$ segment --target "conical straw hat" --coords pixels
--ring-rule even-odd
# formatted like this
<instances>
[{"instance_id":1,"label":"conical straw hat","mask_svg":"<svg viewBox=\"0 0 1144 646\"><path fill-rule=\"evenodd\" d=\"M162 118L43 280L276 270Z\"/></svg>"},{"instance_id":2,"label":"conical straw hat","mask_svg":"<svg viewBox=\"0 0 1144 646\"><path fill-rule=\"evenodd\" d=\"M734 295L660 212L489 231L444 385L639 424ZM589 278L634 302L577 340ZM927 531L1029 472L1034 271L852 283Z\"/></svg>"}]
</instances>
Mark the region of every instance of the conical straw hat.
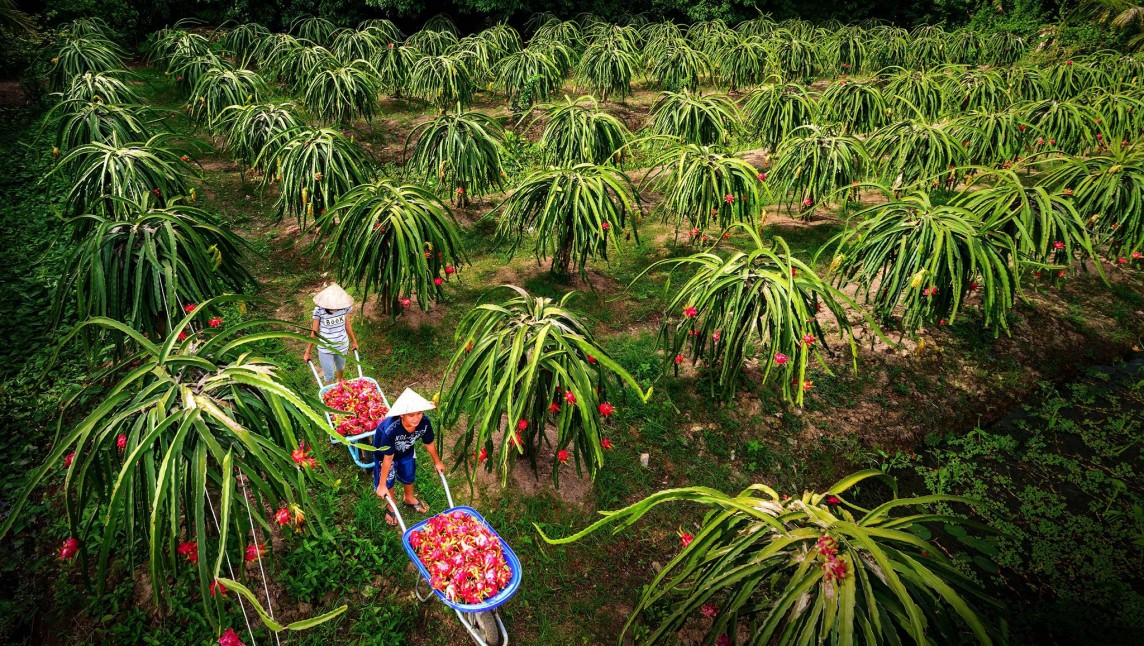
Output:
<instances>
[{"instance_id":1,"label":"conical straw hat","mask_svg":"<svg viewBox=\"0 0 1144 646\"><path fill-rule=\"evenodd\" d=\"M427 400L417 393L407 387L387 413L386 417L393 417L411 413L422 412L435 409L437 407L431 401Z\"/></svg>"},{"instance_id":2,"label":"conical straw hat","mask_svg":"<svg viewBox=\"0 0 1144 646\"><path fill-rule=\"evenodd\" d=\"M337 310L351 307L354 301L352 297L341 287L336 283L332 283L313 297L314 303L318 306L328 310Z\"/></svg>"}]
</instances>

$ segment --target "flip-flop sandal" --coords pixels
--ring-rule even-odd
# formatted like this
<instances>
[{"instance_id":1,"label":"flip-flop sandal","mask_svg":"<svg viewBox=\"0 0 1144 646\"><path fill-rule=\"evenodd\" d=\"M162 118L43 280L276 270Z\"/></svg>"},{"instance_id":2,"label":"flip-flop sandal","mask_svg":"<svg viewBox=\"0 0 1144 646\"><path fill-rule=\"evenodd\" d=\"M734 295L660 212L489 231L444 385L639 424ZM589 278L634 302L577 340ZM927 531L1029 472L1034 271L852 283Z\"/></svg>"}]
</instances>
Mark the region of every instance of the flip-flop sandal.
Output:
<instances>
[{"instance_id":1,"label":"flip-flop sandal","mask_svg":"<svg viewBox=\"0 0 1144 646\"><path fill-rule=\"evenodd\" d=\"M403 500L403 504L404 506L412 509L418 513L423 514L428 513L428 507L419 499L412 503Z\"/></svg>"},{"instance_id":2,"label":"flip-flop sandal","mask_svg":"<svg viewBox=\"0 0 1144 646\"><path fill-rule=\"evenodd\" d=\"M392 510L387 509L385 513L385 520L388 525L393 526L397 526L397 518L394 514Z\"/></svg>"}]
</instances>

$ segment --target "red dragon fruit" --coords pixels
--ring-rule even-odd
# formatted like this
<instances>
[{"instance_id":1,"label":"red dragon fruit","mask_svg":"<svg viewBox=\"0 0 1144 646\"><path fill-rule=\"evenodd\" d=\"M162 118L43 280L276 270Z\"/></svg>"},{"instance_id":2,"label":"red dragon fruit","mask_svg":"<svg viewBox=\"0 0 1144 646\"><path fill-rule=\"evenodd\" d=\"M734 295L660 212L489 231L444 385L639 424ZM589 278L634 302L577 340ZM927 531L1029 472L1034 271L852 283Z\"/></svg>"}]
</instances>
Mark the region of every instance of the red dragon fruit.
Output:
<instances>
[{"instance_id":1,"label":"red dragon fruit","mask_svg":"<svg viewBox=\"0 0 1144 646\"><path fill-rule=\"evenodd\" d=\"M373 383L363 379L356 379L342 382L332 388L323 395L323 402L329 407L350 413L346 415L338 415L333 418L336 430L341 436L353 436L375 430L379 421L386 415L388 409L379 390Z\"/></svg>"},{"instance_id":2,"label":"red dragon fruit","mask_svg":"<svg viewBox=\"0 0 1144 646\"><path fill-rule=\"evenodd\" d=\"M409 542L430 575L430 584L452 601L467 604L476 604L494 596L506 587L512 578L512 572L505 558L500 542L487 527L462 511L454 510L430 518L421 529L410 533Z\"/></svg>"}]
</instances>

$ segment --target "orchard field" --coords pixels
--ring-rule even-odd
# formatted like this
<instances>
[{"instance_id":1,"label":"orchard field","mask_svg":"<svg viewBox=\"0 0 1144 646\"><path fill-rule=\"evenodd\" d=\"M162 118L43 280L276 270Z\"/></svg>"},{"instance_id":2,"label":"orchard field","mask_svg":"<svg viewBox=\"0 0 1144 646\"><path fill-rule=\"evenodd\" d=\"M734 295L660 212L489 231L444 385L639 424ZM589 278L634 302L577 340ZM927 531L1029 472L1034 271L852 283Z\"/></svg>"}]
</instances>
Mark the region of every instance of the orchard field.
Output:
<instances>
[{"instance_id":1,"label":"orchard field","mask_svg":"<svg viewBox=\"0 0 1144 646\"><path fill-rule=\"evenodd\" d=\"M4 37L35 53L21 84L3 84L4 224L9 254L0 274L6 316L0 383L6 469L0 479L0 635L12 643L291 643L464 644L472 639L446 605L413 596L418 575L372 483L328 418L310 367L302 361L316 293L332 280L351 291L362 366L392 401L408 386L436 401L431 417L455 502L477 508L521 559L521 588L497 612L517 644L1024 643L1132 643L1144 623L1144 483L1139 476L1144 306L1144 65L1137 36L1074 47L1039 35L933 24L782 20L764 14L738 21L534 13L506 21L436 15L412 24L376 17L354 25L308 15L274 25L181 20L135 40L99 15L43 25L5 6ZM448 506L431 461L420 448L416 488L433 515ZM439 589L458 598L481 592L441 579ZM1089 25L1113 25L1121 14L1091 13Z\"/></svg>"}]
</instances>

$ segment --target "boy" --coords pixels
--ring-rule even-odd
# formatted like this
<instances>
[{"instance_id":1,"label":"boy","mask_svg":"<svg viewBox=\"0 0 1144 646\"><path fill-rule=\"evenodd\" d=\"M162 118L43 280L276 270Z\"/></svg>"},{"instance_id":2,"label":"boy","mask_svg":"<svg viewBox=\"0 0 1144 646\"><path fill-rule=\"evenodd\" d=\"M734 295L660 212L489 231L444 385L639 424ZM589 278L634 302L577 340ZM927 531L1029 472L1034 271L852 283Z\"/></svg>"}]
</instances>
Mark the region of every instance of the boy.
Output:
<instances>
[{"instance_id":1,"label":"boy","mask_svg":"<svg viewBox=\"0 0 1144 646\"><path fill-rule=\"evenodd\" d=\"M414 487L416 467L415 454L415 442L420 439L433 460L437 471L444 473L445 467L436 450L431 422L424 412L435 408L434 404L407 388L395 402L385 418L378 424L372 444L380 449L375 452L374 480L376 493L380 497L395 501L393 489L396 479L404 485L403 504L421 514L428 513L428 507L414 496ZM386 503L386 522L390 525L396 525L397 519Z\"/></svg>"}]
</instances>

